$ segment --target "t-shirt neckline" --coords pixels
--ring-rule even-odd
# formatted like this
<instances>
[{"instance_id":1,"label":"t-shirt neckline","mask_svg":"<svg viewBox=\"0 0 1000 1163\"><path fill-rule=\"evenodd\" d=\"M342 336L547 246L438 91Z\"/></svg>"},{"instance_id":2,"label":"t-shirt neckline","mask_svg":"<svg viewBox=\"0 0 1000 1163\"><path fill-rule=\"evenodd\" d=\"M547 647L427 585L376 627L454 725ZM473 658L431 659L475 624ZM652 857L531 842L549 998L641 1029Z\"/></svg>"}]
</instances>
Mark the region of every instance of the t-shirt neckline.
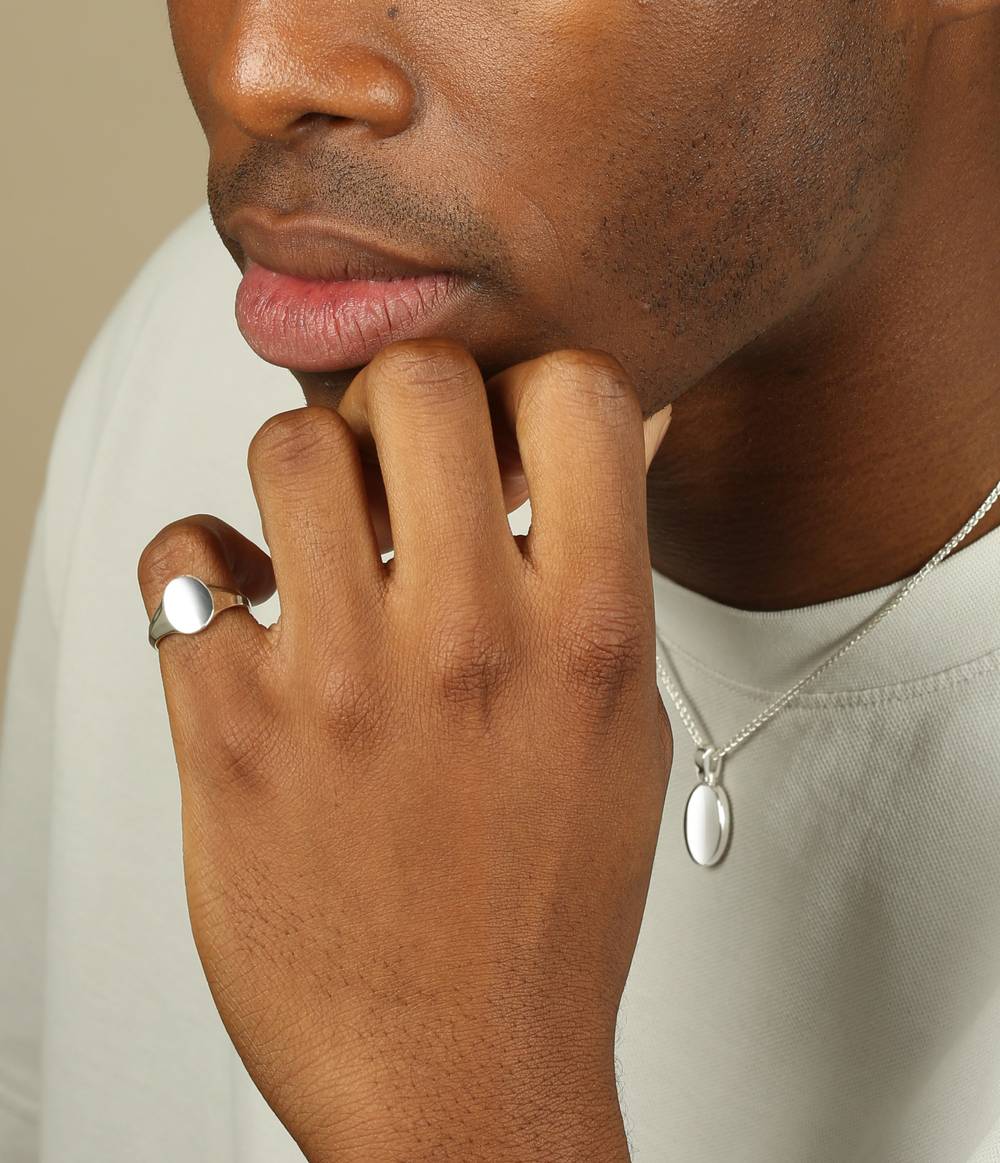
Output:
<instances>
[{"instance_id":1,"label":"t-shirt neckline","mask_svg":"<svg viewBox=\"0 0 1000 1163\"><path fill-rule=\"evenodd\" d=\"M685 659L740 685L780 693L806 675L851 636L901 589L907 579L815 604L779 610L757 611L726 605L687 588L653 568L652 573L657 629L667 648L666 665L675 657L675 670ZM901 604L804 690L815 692L865 689L914 681L959 666L1000 649L1000 530L998 526L971 543L959 547L927 574Z\"/></svg>"}]
</instances>

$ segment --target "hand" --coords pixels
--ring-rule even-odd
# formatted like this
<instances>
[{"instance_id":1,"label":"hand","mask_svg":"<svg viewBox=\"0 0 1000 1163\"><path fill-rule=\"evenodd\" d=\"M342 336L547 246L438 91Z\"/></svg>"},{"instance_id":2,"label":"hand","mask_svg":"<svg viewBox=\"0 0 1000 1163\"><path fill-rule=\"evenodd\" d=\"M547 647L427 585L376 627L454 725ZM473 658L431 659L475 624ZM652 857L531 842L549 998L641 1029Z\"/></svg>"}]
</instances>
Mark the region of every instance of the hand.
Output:
<instances>
[{"instance_id":1,"label":"hand","mask_svg":"<svg viewBox=\"0 0 1000 1163\"><path fill-rule=\"evenodd\" d=\"M219 1013L253 1079L310 1160L628 1160L614 1076L614 1026L644 907L671 760L670 729L655 682L653 602L646 527L645 474L670 412L643 423L638 398L617 361L599 352L558 352L514 367L484 384L472 356L452 340L392 343L356 377L339 411L313 405L272 416L250 443L248 465L271 558L219 519L201 514L167 525L140 556L138 581L150 616L168 579L184 572L245 592L255 604L279 588L282 616L265 629L244 608L224 612L203 633L164 638L158 652L181 784L185 881L194 937ZM493 428L515 434L532 505L532 529L515 539L506 518L519 486L502 480ZM383 565L363 453L376 448L396 556Z\"/></svg>"}]
</instances>

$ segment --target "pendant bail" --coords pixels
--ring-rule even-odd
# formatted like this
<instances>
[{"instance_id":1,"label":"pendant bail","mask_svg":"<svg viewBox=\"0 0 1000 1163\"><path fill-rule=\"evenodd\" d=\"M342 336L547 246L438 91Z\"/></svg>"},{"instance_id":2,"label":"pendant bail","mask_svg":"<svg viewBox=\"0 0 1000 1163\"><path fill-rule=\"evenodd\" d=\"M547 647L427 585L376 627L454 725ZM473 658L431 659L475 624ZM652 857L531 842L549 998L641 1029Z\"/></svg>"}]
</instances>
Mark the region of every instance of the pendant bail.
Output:
<instances>
[{"instance_id":1,"label":"pendant bail","mask_svg":"<svg viewBox=\"0 0 1000 1163\"><path fill-rule=\"evenodd\" d=\"M716 787L721 777L721 771L723 756L719 754L716 748L710 745L697 746L696 753L696 765L702 781L710 787Z\"/></svg>"}]
</instances>

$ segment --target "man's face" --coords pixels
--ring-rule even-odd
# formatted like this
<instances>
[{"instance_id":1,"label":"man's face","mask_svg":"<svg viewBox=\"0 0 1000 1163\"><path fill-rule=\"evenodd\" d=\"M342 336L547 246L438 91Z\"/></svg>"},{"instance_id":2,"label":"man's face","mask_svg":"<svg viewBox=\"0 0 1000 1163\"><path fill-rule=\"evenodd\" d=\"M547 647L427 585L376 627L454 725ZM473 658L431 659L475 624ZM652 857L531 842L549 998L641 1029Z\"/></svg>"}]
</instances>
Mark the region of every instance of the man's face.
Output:
<instances>
[{"instance_id":1,"label":"man's face","mask_svg":"<svg viewBox=\"0 0 1000 1163\"><path fill-rule=\"evenodd\" d=\"M169 0L170 19L181 71L210 146L209 201L216 227L242 270L247 256L227 226L239 207L261 207L272 215L310 214L369 241L466 276L458 308L426 320L428 331L466 342L486 375L558 347L598 347L616 356L631 374L648 415L754 341L763 343L856 259L880 227L905 160L927 27L921 5L876 0L517 0ZM357 369L304 370L292 366L310 401L335 403Z\"/></svg>"}]
</instances>

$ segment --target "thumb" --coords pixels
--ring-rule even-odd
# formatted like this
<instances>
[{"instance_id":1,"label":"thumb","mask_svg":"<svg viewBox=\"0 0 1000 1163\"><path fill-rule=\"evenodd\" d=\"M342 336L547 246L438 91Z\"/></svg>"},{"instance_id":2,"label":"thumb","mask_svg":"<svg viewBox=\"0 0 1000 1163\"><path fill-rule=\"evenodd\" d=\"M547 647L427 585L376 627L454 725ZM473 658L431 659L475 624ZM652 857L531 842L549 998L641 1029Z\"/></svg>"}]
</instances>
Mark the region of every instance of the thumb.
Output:
<instances>
[{"instance_id":1,"label":"thumb","mask_svg":"<svg viewBox=\"0 0 1000 1163\"><path fill-rule=\"evenodd\" d=\"M672 405L668 404L664 408L647 418L643 423L643 430L646 454L646 467L647 473L661 445L671 421L672 415Z\"/></svg>"}]
</instances>

